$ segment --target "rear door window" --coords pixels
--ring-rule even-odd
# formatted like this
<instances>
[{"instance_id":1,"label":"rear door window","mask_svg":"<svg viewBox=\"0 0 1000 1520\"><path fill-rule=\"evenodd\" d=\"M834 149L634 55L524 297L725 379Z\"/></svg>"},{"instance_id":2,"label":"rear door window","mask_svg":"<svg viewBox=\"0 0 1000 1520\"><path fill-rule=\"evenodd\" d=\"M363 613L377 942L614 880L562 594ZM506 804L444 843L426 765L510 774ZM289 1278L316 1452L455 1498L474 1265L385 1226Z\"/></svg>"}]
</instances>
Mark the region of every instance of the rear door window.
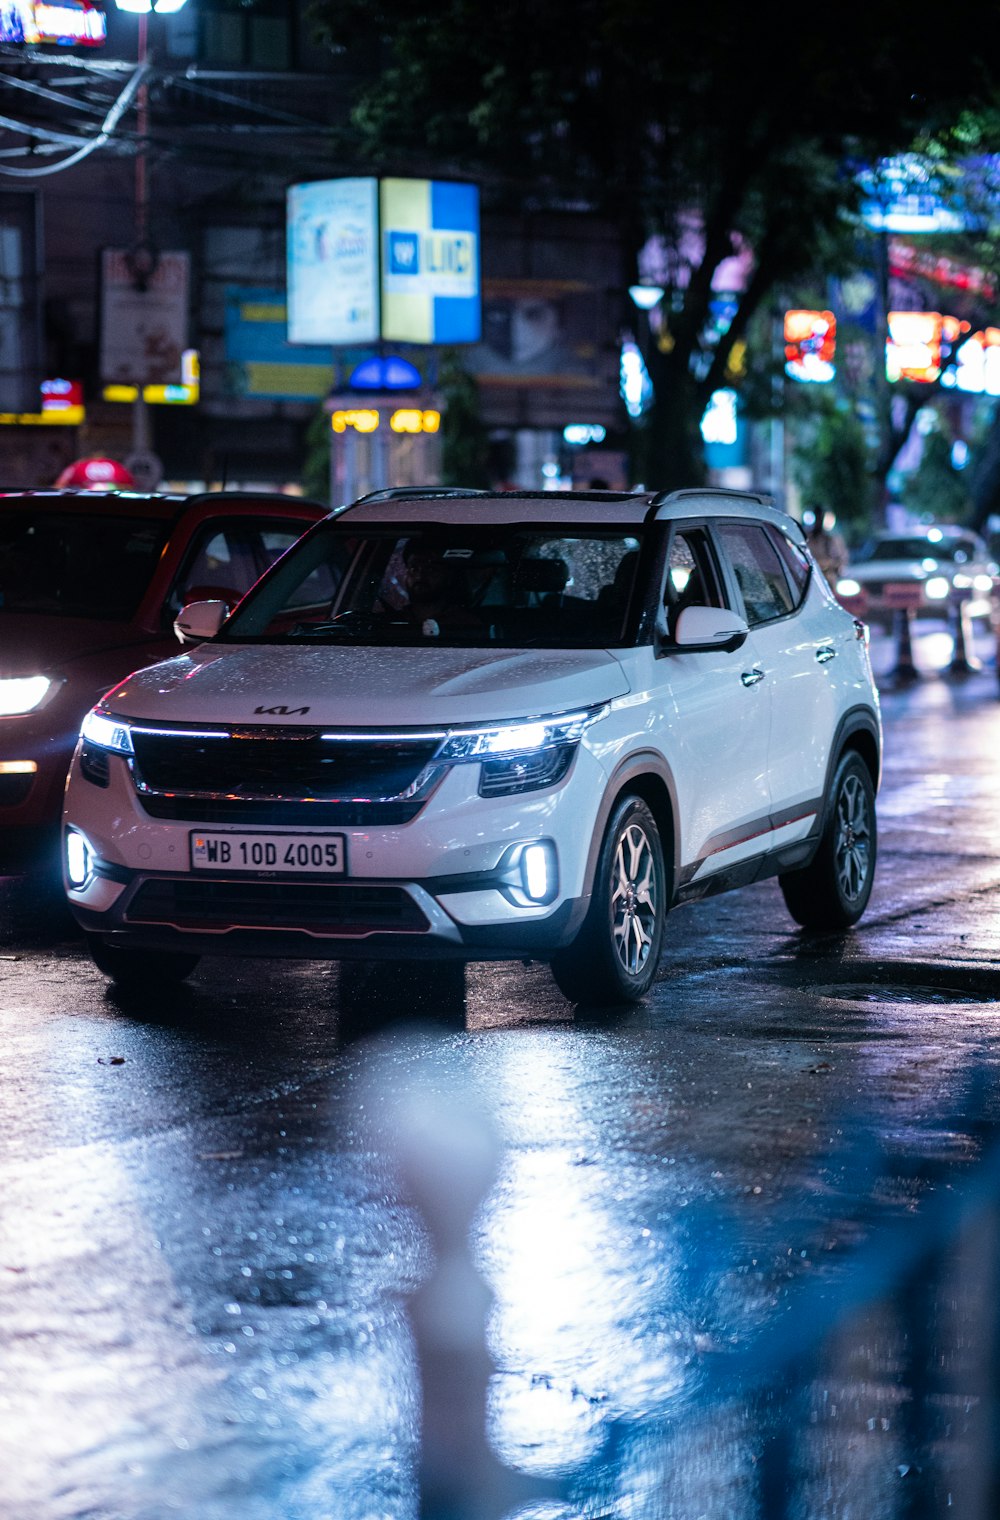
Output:
<instances>
[{"instance_id":1,"label":"rear door window","mask_svg":"<svg viewBox=\"0 0 1000 1520\"><path fill-rule=\"evenodd\" d=\"M730 565L745 608L746 618L751 628L787 615L795 609L796 603L779 553L763 525L755 523L720 523L716 529L718 539Z\"/></svg>"},{"instance_id":2,"label":"rear door window","mask_svg":"<svg viewBox=\"0 0 1000 1520\"><path fill-rule=\"evenodd\" d=\"M812 566L806 551L779 529L769 526L766 530L768 536L775 545L781 558L792 589L795 607L800 606L805 596L811 576Z\"/></svg>"}]
</instances>

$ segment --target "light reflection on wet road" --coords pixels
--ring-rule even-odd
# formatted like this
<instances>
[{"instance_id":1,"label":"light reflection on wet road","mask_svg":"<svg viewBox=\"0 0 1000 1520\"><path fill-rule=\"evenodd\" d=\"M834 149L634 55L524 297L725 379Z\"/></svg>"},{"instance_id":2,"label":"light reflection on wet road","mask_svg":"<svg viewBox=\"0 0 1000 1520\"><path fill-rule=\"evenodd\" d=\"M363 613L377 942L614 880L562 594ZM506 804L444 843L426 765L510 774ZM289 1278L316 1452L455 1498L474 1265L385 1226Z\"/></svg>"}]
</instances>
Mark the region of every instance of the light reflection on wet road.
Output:
<instances>
[{"instance_id":1,"label":"light reflection on wet road","mask_svg":"<svg viewBox=\"0 0 1000 1520\"><path fill-rule=\"evenodd\" d=\"M4 888L0 972L0 1515L7 1520L409 1520L416 1515L420 1413L418 1353L407 1298L435 1270L427 1226L402 1169L394 1121L416 1091L446 1135L459 1096L478 1105L498 1148L498 1174L471 1222L472 1256L493 1294L485 1331L494 1366L485 1413L493 1452L525 1481L507 1496L518 1515L556 1479L538 1519L759 1516L764 1442L791 1395L799 1505L808 1516L903 1517L919 1467L934 1504L975 1518L976 1457L988 1428L973 1400L980 1346L973 1299L959 1283L936 1316L944 1364L935 1393L935 1465L924 1468L908 1408L909 1346L895 1300L846 1328L800 1385L779 1378L778 1397L721 1400L702 1416L698 1399L760 1335L779 1345L797 1296L818 1286L833 1299L880 1226L922 1219L953 1182L974 1175L982 1144L973 1108L997 1119L1000 836L1000 705L992 672L957 686L937 679L889 697L881 872L867 920L852 937L794 932L773 883L680 911L671 921L662 974L647 1004L621 1018L574 1018L541 967L472 967L463 1022L388 1030L371 1041L349 1042L334 966L208 961L185 990L130 999L109 993L56 913L35 911L22 881Z\"/></svg>"}]
</instances>

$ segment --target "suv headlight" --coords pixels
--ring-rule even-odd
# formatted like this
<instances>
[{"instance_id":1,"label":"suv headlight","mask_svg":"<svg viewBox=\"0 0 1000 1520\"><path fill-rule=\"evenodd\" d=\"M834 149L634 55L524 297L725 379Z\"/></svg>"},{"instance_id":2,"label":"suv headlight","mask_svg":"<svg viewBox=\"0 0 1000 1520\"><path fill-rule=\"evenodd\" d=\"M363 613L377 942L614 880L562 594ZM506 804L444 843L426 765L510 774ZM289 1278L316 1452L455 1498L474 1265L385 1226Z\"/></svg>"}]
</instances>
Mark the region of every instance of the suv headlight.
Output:
<instances>
[{"instance_id":1,"label":"suv headlight","mask_svg":"<svg viewBox=\"0 0 1000 1520\"><path fill-rule=\"evenodd\" d=\"M0 716L12 716L28 714L38 708L44 700L53 684L50 678L43 675L0 679Z\"/></svg>"},{"instance_id":2,"label":"suv headlight","mask_svg":"<svg viewBox=\"0 0 1000 1520\"><path fill-rule=\"evenodd\" d=\"M134 753L129 726L126 722L109 716L95 709L86 716L81 728L81 736L86 742L104 750L130 756Z\"/></svg>"},{"instance_id":3,"label":"suv headlight","mask_svg":"<svg viewBox=\"0 0 1000 1520\"><path fill-rule=\"evenodd\" d=\"M569 713L514 721L508 724L451 731L435 759L448 763L481 762L479 793L486 798L551 787L565 776L584 731L608 711L606 703L596 707Z\"/></svg>"}]
</instances>

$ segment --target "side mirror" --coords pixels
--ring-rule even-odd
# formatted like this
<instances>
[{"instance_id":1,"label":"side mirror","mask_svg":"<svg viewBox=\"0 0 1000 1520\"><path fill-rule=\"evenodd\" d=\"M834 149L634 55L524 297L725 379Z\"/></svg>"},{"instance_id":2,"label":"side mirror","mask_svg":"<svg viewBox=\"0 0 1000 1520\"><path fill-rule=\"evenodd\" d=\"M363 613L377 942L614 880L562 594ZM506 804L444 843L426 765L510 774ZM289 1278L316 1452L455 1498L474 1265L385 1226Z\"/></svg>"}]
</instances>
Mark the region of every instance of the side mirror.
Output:
<instances>
[{"instance_id":1,"label":"side mirror","mask_svg":"<svg viewBox=\"0 0 1000 1520\"><path fill-rule=\"evenodd\" d=\"M211 599L194 601L186 605L178 615L173 624L174 632L181 644L197 643L215 636L230 611L228 603L220 600Z\"/></svg>"},{"instance_id":2,"label":"side mirror","mask_svg":"<svg viewBox=\"0 0 1000 1520\"><path fill-rule=\"evenodd\" d=\"M727 609L693 605L682 610L678 617L674 633L673 647L686 652L710 651L733 652L740 648L748 637L749 627L745 620L737 614Z\"/></svg>"}]
</instances>

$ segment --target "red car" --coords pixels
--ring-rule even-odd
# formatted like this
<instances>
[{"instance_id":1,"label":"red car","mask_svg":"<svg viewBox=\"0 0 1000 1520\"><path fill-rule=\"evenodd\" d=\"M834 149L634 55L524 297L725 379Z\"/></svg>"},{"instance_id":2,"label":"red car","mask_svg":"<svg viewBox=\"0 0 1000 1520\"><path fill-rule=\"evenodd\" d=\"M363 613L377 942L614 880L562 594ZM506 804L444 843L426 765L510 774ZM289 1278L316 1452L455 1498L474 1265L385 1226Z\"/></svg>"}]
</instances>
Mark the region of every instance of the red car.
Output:
<instances>
[{"instance_id":1,"label":"red car","mask_svg":"<svg viewBox=\"0 0 1000 1520\"><path fill-rule=\"evenodd\" d=\"M65 779L83 717L103 693L135 669L178 652L173 620L186 602L212 597L234 605L275 559L329 508L292 496L232 492L187 496L52 490L0 493L0 859L59 820Z\"/></svg>"}]
</instances>

